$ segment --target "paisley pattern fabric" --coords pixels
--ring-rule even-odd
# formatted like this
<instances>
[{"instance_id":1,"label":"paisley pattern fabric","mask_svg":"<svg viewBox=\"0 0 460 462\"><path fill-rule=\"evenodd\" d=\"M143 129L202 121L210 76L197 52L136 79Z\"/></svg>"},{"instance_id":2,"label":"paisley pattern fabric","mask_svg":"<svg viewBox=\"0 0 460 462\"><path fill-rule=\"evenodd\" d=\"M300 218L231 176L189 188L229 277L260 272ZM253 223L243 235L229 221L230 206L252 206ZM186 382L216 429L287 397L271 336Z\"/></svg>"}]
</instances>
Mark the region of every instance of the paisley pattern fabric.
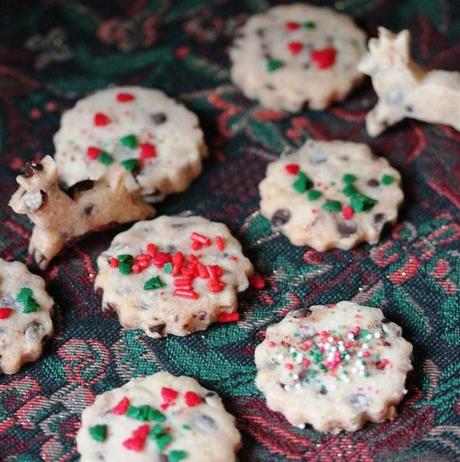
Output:
<instances>
[{"instance_id":1,"label":"paisley pattern fabric","mask_svg":"<svg viewBox=\"0 0 460 462\"><path fill-rule=\"evenodd\" d=\"M22 462L78 460L75 441L81 411L92 402L97 394L159 370L190 375L222 396L228 410L235 415L245 443L239 457L242 462L318 461L448 461L460 459L460 318L459 295L460 254L459 133L448 127L406 120L374 140L366 136L364 118L377 99L368 80L344 102L320 113L306 110L297 114L269 111L243 97L229 79L229 62L226 51L235 29L249 16L279 2L263 0L137 0L133 1L73 0L63 2L2 0L0 7L0 257L24 261L31 225L24 216L13 215L6 202L17 187L14 180L25 162L53 152L52 135L58 130L60 114L86 94L116 83L156 87L179 99L200 117L211 153L204 172L188 191L169 198L157 208L161 215L190 211L227 224L267 283L264 289L250 289L240 297L241 322L213 326L207 331L182 338L150 339L139 331L122 331L116 318L102 313L93 289L96 259L119 230L90 235L56 257L45 274L49 291L59 305L54 319L56 335L46 346L43 357L14 376L0 376L0 460ZM282 416L269 411L255 385L254 347L262 340L265 328L296 307L350 300L384 309L385 316L403 327L404 336L415 345L414 372L409 375L407 397L400 406L400 414L394 421L378 425L371 424L353 434L330 435L291 427ZM364 141L402 172L406 200L397 226L386 231L379 245L363 245L350 252L336 250L321 254L306 247L293 247L285 237L273 233L258 209L258 182L263 178L267 163L289 147L300 146L306 139ZM453 70L460 60L460 18L453 2L434 0L407 0L399 2L372 0L337 0L333 6L354 16L361 27L374 36L379 24L396 31L406 27L412 31L414 58L426 67Z\"/></svg>"}]
</instances>

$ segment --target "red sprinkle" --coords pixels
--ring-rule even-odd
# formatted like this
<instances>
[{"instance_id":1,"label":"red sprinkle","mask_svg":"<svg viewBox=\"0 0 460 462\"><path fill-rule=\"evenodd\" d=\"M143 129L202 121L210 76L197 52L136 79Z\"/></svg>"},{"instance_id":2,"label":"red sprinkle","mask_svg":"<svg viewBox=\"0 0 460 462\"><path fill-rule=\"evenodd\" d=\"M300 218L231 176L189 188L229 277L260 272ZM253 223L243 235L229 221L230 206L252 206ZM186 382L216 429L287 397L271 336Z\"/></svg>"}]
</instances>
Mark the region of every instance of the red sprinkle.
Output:
<instances>
[{"instance_id":1,"label":"red sprinkle","mask_svg":"<svg viewBox=\"0 0 460 462\"><path fill-rule=\"evenodd\" d=\"M150 256L155 256L157 248L154 243L149 243L147 246L147 251Z\"/></svg>"},{"instance_id":2,"label":"red sprinkle","mask_svg":"<svg viewBox=\"0 0 460 462\"><path fill-rule=\"evenodd\" d=\"M289 370L293 370L294 369L294 365L289 363L286 363L285 366L285 368Z\"/></svg>"},{"instance_id":3,"label":"red sprinkle","mask_svg":"<svg viewBox=\"0 0 460 462\"><path fill-rule=\"evenodd\" d=\"M299 172L300 168L298 164L287 164L285 167L286 170L289 174L293 175L295 175Z\"/></svg>"},{"instance_id":4,"label":"red sprinkle","mask_svg":"<svg viewBox=\"0 0 460 462\"><path fill-rule=\"evenodd\" d=\"M172 260L173 264L173 268L172 275L175 276L179 275L181 270L184 259L184 257L183 253L179 251L173 256Z\"/></svg>"},{"instance_id":5,"label":"red sprinkle","mask_svg":"<svg viewBox=\"0 0 460 462\"><path fill-rule=\"evenodd\" d=\"M200 278L205 279L209 278L209 274L207 268L204 264L200 263L198 263L197 266L198 274Z\"/></svg>"},{"instance_id":6,"label":"red sprinkle","mask_svg":"<svg viewBox=\"0 0 460 462\"><path fill-rule=\"evenodd\" d=\"M119 403L112 408L112 413L113 413L117 415L121 415L125 414L129 406L130 402L128 398L126 397L124 397Z\"/></svg>"},{"instance_id":7,"label":"red sprinkle","mask_svg":"<svg viewBox=\"0 0 460 462\"><path fill-rule=\"evenodd\" d=\"M211 278L213 279L217 279L221 277L223 275L223 271L222 268L218 265L208 265L207 268Z\"/></svg>"},{"instance_id":8,"label":"red sprinkle","mask_svg":"<svg viewBox=\"0 0 460 462\"><path fill-rule=\"evenodd\" d=\"M262 289L264 288L266 283L265 282L264 278L260 275L256 273L251 277L249 282L250 282L251 287L255 288L256 289Z\"/></svg>"},{"instance_id":9,"label":"red sprinkle","mask_svg":"<svg viewBox=\"0 0 460 462\"><path fill-rule=\"evenodd\" d=\"M140 146L140 158L143 160L156 157L157 155L156 147L150 143L142 143Z\"/></svg>"},{"instance_id":10,"label":"red sprinkle","mask_svg":"<svg viewBox=\"0 0 460 462\"><path fill-rule=\"evenodd\" d=\"M123 446L130 450L138 452L142 451L145 445L147 437L149 433L150 429L149 425L145 424L140 426L132 432L132 436L123 442Z\"/></svg>"},{"instance_id":11,"label":"red sprinkle","mask_svg":"<svg viewBox=\"0 0 460 462\"><path fill-rule=\"evenodd\" d=\"M201 243L197 241L193 241L191 245L192 250L197 250L201 249L202 245Z\"/></svg>"},{"instance_id":12,"label":"red sprinkle","mask_svg":"<svg viewBox=\"0 0 460 462\"><path fill-rule=\"evenodd\" d=\"M225 285L222 281L216 280L210 280L208 284L208 288L210 292L217 293L222 291L225 286Z\"/></svg>"},{"instance_id":13,"label":"red sprinkle","mask_svg":"<svg viewBox=\"0 0 460 462\"><path fill-rule=\"evenodd\" d=\"M303 49L304 47L302 43L300 42L291 42L288 44L288 48L290 52L292 55L296 55L300 53Z\"/></svg>"},{"instance_id":14,"label":"red sprinkle","mask_svg":"<svg viewBox=\"0 0 460 462\"><path fill-rule=\"evenodd\" d=\"M124 103L125 102L129 102L135 99L135 97L133 94L129 93L118 93L117 96L117 101L120 102Z\"/></svg>"},{"instance_id":15,"label":"red sprinkle","mask_svg":"<svg viewBox=\"0 0 460 462\"><path fill-rule=\"evenodd\" d=\"M88 158L92 160L96 160L102 151L100 148L92 146L91 146L87 148L87 152L86 153Z\"/></svg>"},{"instance_id":16,"label":"red sprinkle","mask_svg":"<svg viewBox=\"0 0 460 462\"><path fill-rule=\"evenodd\" d=\"M113 257L113 258L110 259L109 263L112 268L117 268L119 265L119 261L118 259Z\"/></svg>"},{"instance_id":17,"label":"red sprinkle","mask_svg":"<svg viewBox=\"0 0 460 462\"><path fill-rule=\"evenodd\" d=\"M218 236L215 238L216 246L218 249L218 250L223 251L225 248L225 243L222 237L220 236Z\"/></svg>"},{"instance_id":18,"label":"red sprinkle","mask_svg":"<svg viewBox=\"0 0 460 462\"><path fill-rule=\"evenodd\" d=\"M233 313L223 313L219 314L218 318L218 322L222 323L226 323L239 321L240 317L239 313L235 312Z\"/></svg>"},{"instance_id":19,"label":"red sprinkle","mask_svg":"<svg viewBox=\"0 0 460 462\"><path fill-rule=\"evenodd\" d=\"M0 319L5 319L9 318L13 310L10 308L3 307L1 308L0 309Z\"/></svg>"},{"instance_id":20,"label":"red sprinkle","mask_svg":"<svg viewBox=\"0 0 460 462\"><path fill-rule=\"evenodd\" d=\"M300 24L297 22L292 21L288 21L287 23L286 21L286 29L290 31L294 31L300 28Z\"/></svg>"},{"instance_id":21,"label":"red sprinkle","mask_svg":"<svg viewBox=\"0 0 460 462\"><path fill-rule=\"evenodd\" d=\"M210 246L211 244L211 240L207 237L201 234L194 232L191 235L191 237L192 241L197 242L205 246Z\"/></svg>"},{"instance_id":22,"label":"red sprinkle","mask_svg":"<svg viewBox=\"0 0 460 462\"><path fill-rule=\"evenodd\" d=\"M142 270L141 266L139 264L136 264L132 265L132 269L131 267L132 272L136 274L141 272Z\"/></svg>"},{"instance_id":23,"label":"red sprinkle","mask_svg":"<svg viewBox=\"0 0 460 462\"><path fill-rule=\"evenodd\" d=\"M99 126L103 126L107 125L111 123L111 119L106 115L102 113L96 113L94 117L94 125Z\"/></svg>"},{"instance_id":24,"label":"red sprinkle","mask_svg":"<svg viewBox=\"0 0 460 462\"><path fill-rule=\"evenodd\" d=\"M178 278L174 279L174 285L175 287L186 288L190 290L192 289L192 281L193 281L191 277L181 277L183 278Z\"/></svg>"},{"instance_id":25,"label":"red sprinkle","mask_svg":"<svg viewBox=\"0 0 460 462\"><path fill-rule=\"evenodd\" d=\"M169 254L161 252L157 252L154 256L153 259L155 266L161 268L167 263L171 262L172 258Z\"/></svg>"},{"instance_id":26,"label":"red sprinkle","mask_svg":"<svg viewBox=\"0 0 460 462\"><path fill-rule=\"evenodd\" d=\"M204 401L203 400L199 395L192 391L187 391L184 396L185 402L188 407L193 407L198 405L202 403Z\"/></svg>"},{"instance_id":27,"label":"red sprinkle","mask_svg":"<svg viewBox=\"0 0 460 462\"><path fill-rule=\"evenodd\" d=\"M354 216L354 211L352 207L347 205L342 208L342 215L344 219L349 220Z\"/></svg>"},{"instance_id":28,"label":"red sprinkle","mask_svg":"<svg viewBox=\"0 0 460 462\"><path fill-rule=\"evenodd\" d=\"M332 47L315 50L311 51L311 58L318 68L322 69L326 69L334 65L336 57L336 49Z\"/></svg>"},{"instance_id":29,"label":"red sprinkle","mask_svg":"<svg viewBox=\"0 0 460 462\"><path fill-rule=\"evenodd\" d=\"M164 402L169 403L173 402L177 398L179 393L175 390L171 388L166 387L162 387L161 392L161 396Z\"/></svg>"},{"instance_id":30,"label":"red sprinkle","mask_svg":"<svg viewBox=\"0 0 460 462\"><path fill-rule=\"evenodd\" d=\"M195 300L199 298L199 295L192 289L193 290L187 289L175 289L173 293L174 296L182 298L191 299Z\"/></svg>"}]
</instances>

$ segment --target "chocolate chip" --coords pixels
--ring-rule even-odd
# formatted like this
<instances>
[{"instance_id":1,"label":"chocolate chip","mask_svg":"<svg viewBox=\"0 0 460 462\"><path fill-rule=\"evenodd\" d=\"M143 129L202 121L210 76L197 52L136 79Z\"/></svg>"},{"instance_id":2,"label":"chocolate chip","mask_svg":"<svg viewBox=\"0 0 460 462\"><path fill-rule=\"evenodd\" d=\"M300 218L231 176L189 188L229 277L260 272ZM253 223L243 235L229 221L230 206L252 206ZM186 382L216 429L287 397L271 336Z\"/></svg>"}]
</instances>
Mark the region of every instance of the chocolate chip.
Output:
<instances>
[{"instance_id":1,"label":"chocolate chip","mask_svg":"<svg viewBox=\"0 0 460 462\"><path fill-rule=\"evenodd\" d=\"M407 105L405 108L406 111L409 112L413 112L413 107L411 105Z\"/></svg>"},{"instance_id":2,"label":"chocolate chip","mask_svg":"<svg viewBox=\"0 0 460 462\"><path fill-rule=\"evenodd\" d=\"M200 319L201 321L206 319L207 315L208 314L204 311L200 311L198 314L199 321Z\"/></svg>"},{"instance_id":3,"label":"chocolate chip","mask_svg":"<svg viewBox=\"0 0 460 462\"><path fill-rule=\"evenodd\" d=\"M166 252L170 254L175 253L177 249L176 248L174 245L168 245L166 248Z\"/></svg>"},{"instance_id":4,"label":"chocolate chip","mask_svg":"<svg viewBox=\"0 0 460 462\"><path fill-rule=\"evenodd\" d=\"M167 117L165 113L160 112L158 113L154 113L150 115L150 117L153 123L157 125L159 125L164 123L167 121Z\"/></svg>"},{"instance_id":5,"label":"chocolate chip","mask_svg":"<svg viewBox=\"0 0 460 462\"><path fill-rule=\"evenodd\" d=\"M102 298L103 296L104 291L103 288L99 287L97 287L95 292L97 297Z\"/></svg>"},{"instance_id":6,"label":"chocolate chip","mask_svg":"<svg viewBox=\"0 0 460 462\"><path fill-rule=\"evenodd\" d=\"M75 196L79 193L84 191L91 190L94 186L95 182L91 180L88 179L77 182L66 190L65 191L65 192L70 198L75 199Z\"/></svg>"},{"instance_id":7,"label":"chocolate chip","mask_svg":"<svg viewBox=\"0 0 460 462\"><path fill-rule=\"evenodd\" d=\"M205 431L215 430L217 427L214 419L211 417L207 415L201 414L199 414L195 416L193 420L195 425L202 430Z\"/></svg>"},{"instance_id":8,"label":"chocolate chip","mask_svg":"<svg viewBox=\"0 0 460 462\"><path fill-rule=\"evenodd\" d=\"M280 227L289 221L291 217L291 214L289 210L285 209L280 209L276 210L271 219L271 223L274 228L278 228Z\"/></svg>"},{"instance_id":9,"label":"chocolate chip","mask_svg":"<svg viewBox=\"0 0 460 462\"><path fill-rule=\"evenodd\" d=\"M349 157L347 156L341 156L340 158L341 160L346 162L349 161Z\"/></svg>"},{"instance_id":10,"label":"chocolate chip","mask_svg":"<svg viewBox=\"0 0 460 462\"><path fill-rule=\"evenodd\" d=\"M381 322L387 324L385 323L390 323L391 321L386 318L383 318Z\"/></svg>"},{"instance_id":11,"label":"chocolate chip","mask_svg":"<svg viewBox=\"0 0 460 462\"><path fill-rule=\"evenodd\" d=\"M371 187L378 187L379 185L379 181L376 179L372 178L367 181L367 185Z\"/></svg>"},{"instance_id":12,"label":"chocolate chip","mask_svg":"<svg viewBox=\"0 0 460 462\"><path fill-rule=\"evenodd\" d=\"M166 326L165 322L160 324L152 326L149 327L149 331L153 333L159 334L161 336L165 335L164 334L164 330Z\"/></svg>"},{"instance_id":13,"label":"chocolate chip","mask_svg":"<svg viewBox=\"0 0 460 462\"><path fill-rule=\"evenodd\" d=\"M275 89L274 85L270 84L267 84L266 83L265 88L269 90L273 90Z\"/></svg>"},{"instance_id":14,"label":"chocolate chip","mask_svg":"<svg viewBox=\"0 0 460 462\"><path fill-rule=\"evenodd\" d=\"M310 314L311 316L311 310L307 308L301 308L291 311L290 314L291 316L296 319L308 317Z\"/></svg>"},{"instance_id":15,"label":"chocolate chip","mask_svg":"<svg viewBox=\"0 0 460 462\"><path fill-rule=\"evenodd\" d=\"M368 404L368 399L366 395L362 393L356 393L349 396L349 403L356 409L360 411L366 411L368 408L369 402Z\"/></svg>"},{"instance_id":16,"label":"chocolate chip","mask_svg":"<svg viewBox=\"0 0 460 462\"><path fill-rule=\"evenodd\" d=\"M385 223L386 219L386 218L385 214L381 213L378 213L374 215L373 219L375 227L379 229L382 229Z\"/></svg>"},{"instance_id":17,"label":"chocolate chip","mask_svg":"<svg viewBox=\"0 0 460 462\"><path fill-rule=\"evenodd\" d=\"M328 392L325 386L322 386L319 391L320 394L322 395L326 395Z\"/></svg>"},{"instance_id":18,"label":"chocolate chip","mask_svg":"<svg viewBox=\"0 0 460 462\"><path fill-rule=\"evenodd\" d=\"M205 401L209 399L214 399L216 397L216 393L214 392L207 392L204 397L205 399Z\"/></svg>"},{"instance_id":19,"label":"chocolate chip","mask_svg":"<svg viewBox=\"0 0 460 462\"><path fill-rule=\"evenodd\" d=\"M337 222L337 229L341 236L349 236L353 234L357 231L357 226L355 222L350 220L344 221L341 220Z\"/></svg>"},{"instance_id":20,"label":"chocolate chip","mask_svg":"<svg viewBox=\"0 0 460 462\"><path fill-rule=\"evenodd\" d=\"M84 212L87 216L91 215L92 212L94 208L94 205L90 205L84 208Z\"/></svg>"},{"instance_id":21,"label":"chocolate chip","mask_svg":"<svg viewBox=\"0 0 460 462\"><path fill-rule=\"evenodd\" d=\"M173 222L171 225L171 227L176 228L181 228L185 226L184 222L178 221L177 222Z\"/></svg>"},{"instance_id":22,"label":"chocolate chip","mask_svg":"<svg viewBox=\"0 0 460 462\"><path fill-rule=\"evenodd\" d=\"M36 321L32 321L27 327L25 331L25 336L35 341L40 341L44 337L45 331L44 333L44 328L42 324Z\"/></svg>"}]
</instances>

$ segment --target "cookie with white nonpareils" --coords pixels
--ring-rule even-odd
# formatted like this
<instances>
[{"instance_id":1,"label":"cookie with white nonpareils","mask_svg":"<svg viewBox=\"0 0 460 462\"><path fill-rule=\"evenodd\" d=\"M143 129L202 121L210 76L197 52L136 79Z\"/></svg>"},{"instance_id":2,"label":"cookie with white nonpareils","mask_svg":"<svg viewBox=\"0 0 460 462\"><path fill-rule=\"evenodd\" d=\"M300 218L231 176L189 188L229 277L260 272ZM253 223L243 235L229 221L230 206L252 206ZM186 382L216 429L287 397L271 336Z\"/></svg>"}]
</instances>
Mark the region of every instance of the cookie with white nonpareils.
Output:
<instances>
[{"instance_id":1,"label":"cookie with white nonpareils","mask_svg":"<svg viewBox=\"0 0 460 462\"><path fill-rule=\"evenodd\" d=\"M77 436L77 446L83 462L233 462L237 459L235 455L241 445L241 437L235 426L235 419L225 409L220 398L217 394L202 387L195 379L184 376L177 377L165 372L160 372L148 377L133 379L121 387L104 393L96 398L96 402L82 413L82 425Z\"/></svg>"},{"instance_id":2,"label":"cookie with white nonpareils","mask_svg":"<svg viewBox=\"0 0 460 462\"><path fill-rule=\"evenodd\" d=\"M127 186L131 189L140 188L142 194L151 202L159 201L169 194L184 191L202 171L202 159L206 156L207 152L197 116L183 106L160 91L138 87L116 87L97 92L78 101L76 105L62 115L61 126L54 138L56 153L55 157L61 179L65 184L70 185L85 179L96 179L103 175L109 165L117 161L131 174Z\"/></svg>"},{"instance_id":3,"label":"cookie with white nonpareils","mask_svg":"<svg viewBox=\"0 0 460 462\"><path fill-rule=\"evenodd\" d=\"M0 372L11 374L18 372L24 363L35 361L41 356L44 341L53 334L53 326L51 318L53 311L54 302L46 291L43 279L29 272L26 266L19 262L10 262L0 259Z\"/></svg>"},{"instance_id":4,"label":"cookie with white nonpareils","mask_svg":"<svg viewBox=\"0 0 460 462\"><path fill-rule=\"evenodd\" d=\"M361 80L363 75L357 70L357 64L365 52L365 34L355 26L352 20L347 16L339 14L328 8L320 8L304 4L295 4L274 7L262 14L251 17L237 34L230 52L232 63L231 75L234 82L248 98L257 99L266 107L274 109L283 109L294 112L300 110L305 102L313 109L324 109L334 101L344 99L353 87Z\"/></svg>"},{"instance_id":5,"label":"cookie with white nonpareils","mask_svg":"<svg viewBox=\"0 0 460 462\"><path fill-rule=\"evenodd\" d=\"M294 245L308 245L319 251L324 251L334 248L348 250L365 240L372 244L378 242L384 223L392 223L396 221L398 209L403 199L403 193L400 186L400 174L390 166L386 159L374 156L367 145L340 141L328 142L318 142L309 140L300 149L268 165L266 176L259 186L261 201L260 206L262 215L270 219L273 229L286 235Z\"/></svg>"},{"instance_id":6,"label":"cookie with white nonpareils","mask_svg":"<svg viewBox=\"0 0 460 462\"><path fill-rule=\"evenodd\" d=\"M200 217L163 216L153 220L136 223L131 229L116 236L107 250L98 259L99 271L95 281L96 291L102 295L103 310L116 311L123 328L142 328L149 336L157 338L172 334L182 336L204 329L214 321L227 322L238 319L237 306L237 293L245 290L249 286L248 278L253 272L252 265L242 252L240 243L232 236L226 226Z\"/></svg>"},{"instance_id":7,"label":"cookie with white nonpareils","mask_svg":"<svg viewBox=\"0 0 460 462\"><path fill-rule=\"evenodd\" d=\"M396 413L395 407L406 394L405 383L407 372L412 369L411 361L412 345L401 336L401 328L386 319L380 309L362 306L349 302L340 302L336 305L316 306L291 312L279 323L267 328L265 340L256 348L255 357L257 369L256 385L264 393L269 408L283 414L292 425L302 427L306 424L312 425L316 430L336 433L342 430L355 431L362 427L366 421L378 422L393 418Z\"/></svg>"}]
</instances>

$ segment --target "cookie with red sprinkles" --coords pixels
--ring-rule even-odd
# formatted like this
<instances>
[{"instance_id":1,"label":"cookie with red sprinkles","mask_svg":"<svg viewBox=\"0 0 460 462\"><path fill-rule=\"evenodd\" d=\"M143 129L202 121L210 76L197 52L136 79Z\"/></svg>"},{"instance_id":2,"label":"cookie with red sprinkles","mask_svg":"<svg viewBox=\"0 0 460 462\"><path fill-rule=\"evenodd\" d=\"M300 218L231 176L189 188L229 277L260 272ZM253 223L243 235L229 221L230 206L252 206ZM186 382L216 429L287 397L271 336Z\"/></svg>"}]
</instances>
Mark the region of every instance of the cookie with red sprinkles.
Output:
<instances>
[{"instance_id":1,"label":"cookie with red sprinkles","mask_svg":"<svg viewBox=\"0 0 460 462\"><path fill-rule=\"evenodd\" d=\"M348 250L362 242L377 243L384 225L396 221L399 208L403 199L400 174L383 158L374 156L367 145L341 141L323 142L308 140L303 146L289 154L269 164L266 176L259 185L261 199L260 206L262 215L269 219L274 231L279 231L288 237L293 245L308 245L318 251L324 251L334 248Z\"/></svg>"},{"instance_id":2,"label":"cookie with red sprinkles","mask_svg":"<svg viewBox=\"0 0 460 462\"><path fill-rule=\"evenodd\" d=\"M342 430L355 431L361 428L367 421L378 422L393 418L396 414L396 407L406 394L405 383L407 373L411 370L412 345L402 337L402 328L385 318L380 309L363 306L350 302L344 301L333 305L319 305L292 311L280 322L267 328L265 340L255 350L255 360L257 368L256 386L264 393L269 408L283 414L291 424L303 428L307 423L319 431L337 433Z\"/></svg>"},{"instance_id":3,"label":"cookie with red sprinkles","mask_svg":"<svg viewBox=\"0 0 460 462\"><path fill-rule=\"evenodd\" d=\"M98 259L99 271L95 281L96 290L102 297L102 309L116 312L123 327L130 329L142 329L151 337L158 338L171 334L181 336L205 329L213 322L229 323L238 321L237 302L237 293L245 290L249 284L248 278L253 274L252 263L243 255L240 243L232 236L226 226L197 216L162 216L153 220L138 222L131 229L116 236L109 247Z\"/></svg>"},{"instance_id":4,"label":"cookie with red sprinkles","mask_svg":"<svg viewBox=\"0 0 460 462\"><path fill-rule=\"evenodd\" d=\"M235 418L226 411L220 398L217 394L202 387L195 379L185 376L174 376L164 371L147 377L133 379L121 387L106 392L98 396L93 404L83 411L81 427L77 435L77 446L80 453L82 462L204 462L236 462L236 453L241 445L241 437L235 426Z\"/></svg>"},{"instance_id":5,"label":"cookie with red sprinkles","mask_svg":"<svg viewBox=\"0 0 460 462\"><path fill-rule=\"evenodd\" d=\"M246 23L237 33L230 54L232 62L231 74L234 82L248 98L258 99L263 106L277 110L282 109L294 112L299 111L305 103L312 109L322 110L335 101L343 100L351 90L364 77L356 67L366 50L364 32L357 28L349 16L340 14L329 8L313 6L301 3L274 7L264 13L250 17Z\"/></svg>"},{"instance_id":6,"label":"cookie with red sprinkles","mask_svg":"<svg viewBox=\"0 0 460 462\"><path fill-rule=\"evenodd\" d=\"M46 293L44 280L40 277L29 272L26 266L19 262L8 262L0 258L0 373L11 374L18 372L23 364L37 360L41 355L44 341L53 334L53 324L51 319L54 304L53 299Z\"/></svg>"},{"instance_id":7,"label":"cookie with red sprinkles","mask_svg":"<svg viewBox=\"0 0 460 462\"><path fill-rule=\"evenodd\" d=\"M161 201L166 195L184 191L202 171L202 159L208 154L197 116L159 90L138 87L114 87L97 92L78 101L74 107L64 113L61 120L61 126L54 138L56 152L55 157L61 179L64 184L71 185L79 181L87 179L96 180L105 173L109 165L117 162L129 172L127 186L131 189L140 188L142 195L152 202Z\"/></svg>"}]
</instances>

